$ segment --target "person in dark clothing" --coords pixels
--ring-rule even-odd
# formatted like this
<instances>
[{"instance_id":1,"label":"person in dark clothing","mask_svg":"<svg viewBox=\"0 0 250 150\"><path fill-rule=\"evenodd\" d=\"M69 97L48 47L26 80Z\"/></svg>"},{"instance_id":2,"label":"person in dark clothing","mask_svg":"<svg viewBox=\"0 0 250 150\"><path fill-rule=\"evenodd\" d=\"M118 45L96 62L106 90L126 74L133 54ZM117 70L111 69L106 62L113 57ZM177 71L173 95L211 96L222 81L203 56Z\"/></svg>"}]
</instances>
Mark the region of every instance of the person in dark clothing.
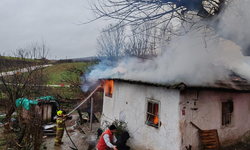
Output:
<instances>
[{"instance_id":1,"label":"person in dark clothing","mask_svg":"<svg viewBox=\"0 0 250 150\"><path fill-rule=\"evenodd\" d=\"M122 134L117 140L115 144L117 149L120 150L128 150L131 148L128 146L126 146L127 141L130 137L129 133L126 131L122 133Z\"/></svg>"},{"instance_id":2,"label":"person in dark clothing","mask_svg":"<svg viewBox=\"0 0 250 150\"><path fill-rule=\"evenodd\" d=\"M88 106L87 110L88 116L89 120L90 119L91 113L91 106ZM98 122L99 122L99 121L94 114L93 112L92 118L93 116L92 120L94 121L94 120Z\"/></svg>"},{"instance_id":3,"label":"person in dark clothing","mask_svg":"<svg viewBox=\"0 0 250 150\"><path fill-rule=\"evenodd\" d=\"M103 130L100 128L98 128L97 133L97 139L99 139L99 138L102 134Z\"/></svg>"}]
</instances>

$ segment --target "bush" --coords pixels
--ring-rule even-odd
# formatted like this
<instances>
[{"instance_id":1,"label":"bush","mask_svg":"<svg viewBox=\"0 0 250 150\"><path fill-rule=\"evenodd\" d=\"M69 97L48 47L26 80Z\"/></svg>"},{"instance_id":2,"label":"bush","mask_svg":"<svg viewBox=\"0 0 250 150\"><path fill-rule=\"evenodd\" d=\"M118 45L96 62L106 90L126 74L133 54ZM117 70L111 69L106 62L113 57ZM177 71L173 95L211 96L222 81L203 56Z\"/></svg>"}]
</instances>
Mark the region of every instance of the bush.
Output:
<instances>
[{"instance_id":1,"label":"bush","mask_svg":"<svg viewBox=\"0 0 250 150\"><path fill-rule=\"evenodd\" d=\"M112 124L116 126L116 133L115 134L116 138L119 138L124 131L127 131L128 133L127 124L127 123L121 120L114 119L116 120L112 122ZM105 121L107 120L103 121L104 125L104 130L108 129L111 124L111 123L107 121Z\"/></svg>"}]
</instances>

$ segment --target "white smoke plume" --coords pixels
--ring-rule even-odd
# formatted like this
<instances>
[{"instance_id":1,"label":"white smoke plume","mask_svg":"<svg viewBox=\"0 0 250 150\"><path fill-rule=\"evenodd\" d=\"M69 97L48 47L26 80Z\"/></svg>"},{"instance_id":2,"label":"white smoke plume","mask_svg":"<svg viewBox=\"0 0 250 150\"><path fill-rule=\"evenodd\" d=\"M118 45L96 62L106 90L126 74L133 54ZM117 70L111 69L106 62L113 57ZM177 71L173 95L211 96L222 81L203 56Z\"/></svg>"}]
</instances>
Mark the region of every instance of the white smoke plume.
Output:
<instances>
[{"instance_id":1,"label":"white smoke plume","mask_svg":"<svg viewBox=\"0 0 250 150\"><path fill-rule=\"evenodd\" d=\"M122 60L114 67L106 67L101 63L95 67L88 75L88 79L94 81L98 79L109 78L114 78L147 82L162 84L173 84L183 82L190 85L201 85L212 84L217 80L227 80L229 75L232 71L240 75L245 78L250 80L250 72L249 59L241 54L242 47L237 46L236 44L228 40L215 36L219 34L225 37L232 35L227 33L231 31L222 30L214 35L205 36L207 32L214 32L211 30L207 29L206 33L201 30L193 30L181 37L177 37L165 48L164 53L153 60L143 60L135 58L129 58L127 57ZM220 19L230 19L222 22L230 22L232 18L229 17L233 10L229 7L231 9L226 11ZM229 27L244 31L246 24L241 29L241 24L237 23L231 23ZM230 39L234 38L245 39L238 34L237 37L230 37ZM247 21L248 25L250 25L249 20ZM246 39L244 42L248 42ZM231 17L237 16L235 15Z\"/></svg>"}]
</instances>

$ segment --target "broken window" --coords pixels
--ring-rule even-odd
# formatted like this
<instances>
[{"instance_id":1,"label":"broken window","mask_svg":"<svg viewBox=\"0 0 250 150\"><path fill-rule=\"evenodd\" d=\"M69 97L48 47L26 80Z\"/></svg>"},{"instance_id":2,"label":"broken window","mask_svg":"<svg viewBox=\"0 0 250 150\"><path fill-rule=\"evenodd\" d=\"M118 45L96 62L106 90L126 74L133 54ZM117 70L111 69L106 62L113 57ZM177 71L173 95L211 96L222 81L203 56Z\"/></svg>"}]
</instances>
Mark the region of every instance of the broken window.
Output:
<instances>
[{"instance_id":1,"label":"broken window","mask_svg":"<svg viewBox=\"0 0 250 150\"><path fill-rule=\"evenodd\" d=\"M105 96L110 97L112 98L113 90L113 80L105 80Z\"/></svg>"},{"instance_id":2,"label":"broken window","mask_svg":"<svg viewBox=\"0 0 250 150\"><path fill-rule=\"evenodd\" d=\"M160 102L153 100L147 100L147 107L146 118L146 122L144 122L148 125L158 128L159 126L159 108Z\"/></svg>"},{"instance_id":3,"label":"broken window","mask_svg":"<svg viewBox=\"0 0 250 150\"><path fill-rule=\"evenodd\" d=\"M223 102L222 103L222 125L226 126L231 124L232 123L232 119L233 105L233 101L229 100L231 101Z\"/></svg>"}]
</instances>

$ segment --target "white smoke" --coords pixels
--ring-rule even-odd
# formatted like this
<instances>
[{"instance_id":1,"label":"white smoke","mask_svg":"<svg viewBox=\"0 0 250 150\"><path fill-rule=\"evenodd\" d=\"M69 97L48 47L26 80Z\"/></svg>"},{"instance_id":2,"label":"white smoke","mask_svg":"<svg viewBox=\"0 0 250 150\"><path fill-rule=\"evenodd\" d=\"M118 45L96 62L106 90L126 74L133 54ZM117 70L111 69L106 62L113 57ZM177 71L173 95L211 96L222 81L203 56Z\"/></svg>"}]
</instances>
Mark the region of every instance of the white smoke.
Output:
<instances>
[{"instance_id":1,"label":"white smoke","mask_svg":"<svg viewBox=\"0 0 250 150\"><path fill-rule=\"evenodd\" d=\"M241 53L240 48L229 41L223 41L222 39L216 44L214 40L206 41L207 47L205 47L205 43L200 33L190 33L185 36L180 38L177 46L170 45L167 49L163 55L159 56L153 60L147 60L147 61L134 58L126 58L121 61L116 67L112 68L106 68L104 71L97 66L89 75L89 77L94 78L118 78L123 79L140 81L158 83L165 84L169 84L179 82L184 82L190 84L196 84L212 83L216 80L223 79L228 77L230 65L235 61L240 60L245 57Z\"/></svg>"},{"instance_id":2,"label":"white smoke","mask_svg":"<svg viewBox=\"0 0 250 150\"><path fill-rule=\"evenodd\" d=\"M125 58L118 63L115 67L104 67L101 63L92 70L87 78L93 79L114 78L129 80L132 80L163 84L173 84L181 82L191 85L197 85L212 84L217 80L226 80L230 77L228 76L232 71L250 80L250 72L249 59L241 54L241 48L232 42L216 36L218 33L226 37L232 35L226 33L231 31L222 30L214 35L205 36L207 32L213 32L212 30L206 29L206 33L200 30L193 30L181 37L177 37L166 47L164 53L153 60L143 60L135 58ZM230 9L226 11L220 19L224 19L223 24L226 22L229 23L231 28L235 28L244 32L245 29L240 27L241 23L235 23L231 22L230 14L234 11L230 6ZM230 37L230 39L234 38L245 39L238 34L237 37ZM222 23L218 25L222 27ZM246 27L244 23L243 27ZM235 15L231 17L237 16Z\"/></svg>"}]
</instances>

